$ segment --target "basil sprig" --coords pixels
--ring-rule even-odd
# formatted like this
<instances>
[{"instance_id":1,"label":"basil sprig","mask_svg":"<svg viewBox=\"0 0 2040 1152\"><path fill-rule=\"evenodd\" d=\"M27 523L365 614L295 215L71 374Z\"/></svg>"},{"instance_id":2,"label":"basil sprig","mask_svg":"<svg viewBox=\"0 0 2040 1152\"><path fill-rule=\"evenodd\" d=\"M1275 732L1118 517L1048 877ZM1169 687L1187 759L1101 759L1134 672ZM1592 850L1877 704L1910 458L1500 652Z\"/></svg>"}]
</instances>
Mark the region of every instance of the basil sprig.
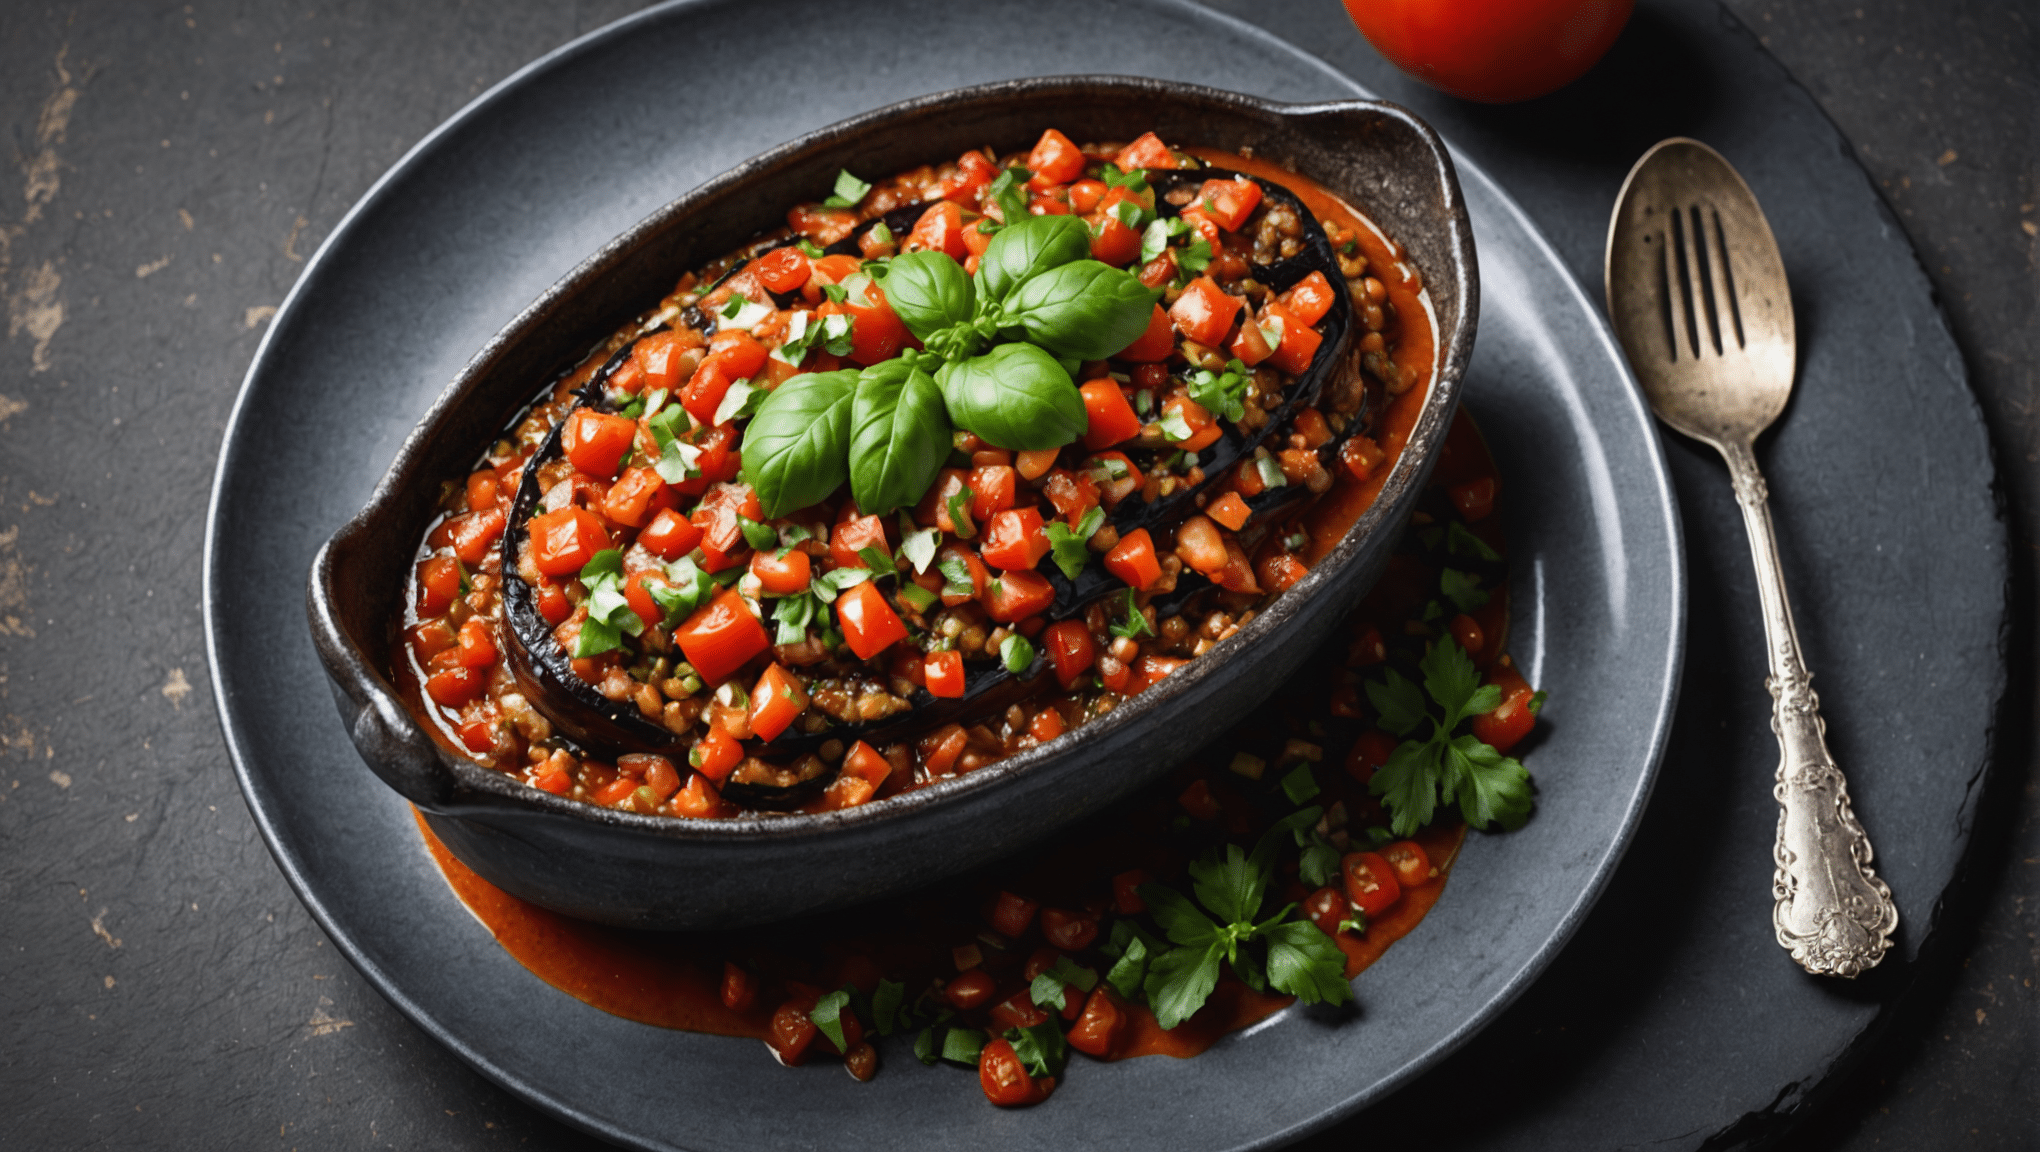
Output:
<instances>
[{"instance_id":1,"label":"basil sprig","mask_svg":"<svg viewBox=\"0 0 2040 1152\"><path fill-rule=\"evenodd\" d=\"M975 277L978 299L1001 304L1019 284L1042 272L1086 258L1090 253L1089 232L1082 220L1073 216L1031 216L998 232L982 255Z\"/></svg>"},{"instance_id":2,"label":"basil sprig","mask_svg":"<svg viewBox=\"0 0 2040 1152\"><path fill-rule=\"evenodd\" d=\"M941 391L933 378L917 364L902 358L871 366L859 374L850 416L849 479L857 507L884 512L916 503L941 470L952 442L952 428Z\"/></svg>"},{"instance_id":3,"label":"basil sprig","mask_svg":"<svg viewBox=\"0 0 2040 1152\"><path fill-rule=\"evenodd\" d=\"M822 501L848 478L847 456L850 440L850 420L859 374L855 369L792 376L766 397L744 433L742 475L758 494L765 518L772 519Z\"/></svg>"},{"instance_id":4,"label":"basil sprig","mask_svg":"<svg viewBox=\"0 0 2040 1152\"><path fill-rule=\"evenodd\" d=\"M1089 423L1083 399L1067 371L1051 355L1030 343L1001 344L982 355L941 367L936 379L952 420L997 447L1018 450L1040 450L1060 447L1083 435Z\"/></svg>"}]
</instances>

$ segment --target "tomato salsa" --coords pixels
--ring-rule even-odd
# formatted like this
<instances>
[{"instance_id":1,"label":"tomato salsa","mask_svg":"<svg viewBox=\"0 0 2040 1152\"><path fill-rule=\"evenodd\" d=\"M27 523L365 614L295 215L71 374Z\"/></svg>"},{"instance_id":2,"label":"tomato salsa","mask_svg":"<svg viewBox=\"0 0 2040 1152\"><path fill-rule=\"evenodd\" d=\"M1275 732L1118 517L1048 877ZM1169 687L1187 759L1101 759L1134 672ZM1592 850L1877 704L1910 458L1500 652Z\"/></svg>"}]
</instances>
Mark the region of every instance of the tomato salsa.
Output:
<instances>
[{"instance_id":1,"label":"tomato salsa","mask_svg":"<svg viewBox=\"0 0 2040 1152\"><path fill-rule=\"evenodd\" d=\"M393 672L441 742L534 788L598 805L684 818L849 808L985 766L1099 717L1235 633L1336 544L1373 498L1404 445L1435 368L1435 336L1420 273L1370 221L1302 176L1244 156L1168 145L1156 137L1079 145L1052 128L1025 154L980 150L871 184L844 171L826 201L794 206L784 228L680 278L672 293L551 385L465 477L450 480L413 572Z\"/></svg>"},{"instance_id":2,"label":"tomato salsa","mask_svg":"<svg viewBox=\"0 0 2040 1152\"><path fill-rule=\"evenodd\" d=\"M870 1079L885 1056L974 1070L981 1094L999 1106L1039 1104L1086 1058L1108 1061L1147 1055L1189 1057L1298 1000L1344 1003L1352 979L1416 927L1441 895L1470 823L1516 825L1506 780L1483 777L1477 804L1465 778L1435 808L1428 778L1419 819L1403 768L1426 748L1423 730L1395 714L1410 675L1477 681L1469 732L1453 741L1474 762L1505 758L1532 728L1539 701L1504 651L1509 614L1494 465L1463 413L1449 432L1434 475L1382 581L1286 685L1226 737L1130 799L1016 858L878 905L761 928L680 937L595 926L550 912L494 889L445 851L421 816L427 846L457 894L518 960L547 982L607 1012L657 1026L763 1040L783 1065L839 1061L854 1078ZM1199 924L1242 937L1229 954ZM1449 685L1426 688L1450 714ZM1439 721L1450 738L1463 723L1449 714Z\"/></svg>"}]
</instances>

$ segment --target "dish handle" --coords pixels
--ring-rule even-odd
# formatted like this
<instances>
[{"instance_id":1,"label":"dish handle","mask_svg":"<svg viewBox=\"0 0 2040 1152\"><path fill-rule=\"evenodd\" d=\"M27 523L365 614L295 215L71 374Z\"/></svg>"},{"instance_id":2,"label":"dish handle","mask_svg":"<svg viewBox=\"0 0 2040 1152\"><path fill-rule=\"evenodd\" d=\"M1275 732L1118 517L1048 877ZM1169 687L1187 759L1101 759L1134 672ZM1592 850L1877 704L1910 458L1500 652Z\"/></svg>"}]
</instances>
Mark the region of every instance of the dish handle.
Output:
<instances>
[{"instance_id":1,"label":"dish handle","mask_svg":"<svg viewBox=\"0 0 2040 1152\"><path fill-rule=\"evenodd\" d=\"M337 601L345 584L337 578L339 555L348 535L345 529L322 546L312 565L307 608L315 647L328 674L336 704L358 754L378 777L413 804L434 811L448 808L455 784L429 736L365 659L362 649L345 630Z\"/></svg>"}]
</instances>

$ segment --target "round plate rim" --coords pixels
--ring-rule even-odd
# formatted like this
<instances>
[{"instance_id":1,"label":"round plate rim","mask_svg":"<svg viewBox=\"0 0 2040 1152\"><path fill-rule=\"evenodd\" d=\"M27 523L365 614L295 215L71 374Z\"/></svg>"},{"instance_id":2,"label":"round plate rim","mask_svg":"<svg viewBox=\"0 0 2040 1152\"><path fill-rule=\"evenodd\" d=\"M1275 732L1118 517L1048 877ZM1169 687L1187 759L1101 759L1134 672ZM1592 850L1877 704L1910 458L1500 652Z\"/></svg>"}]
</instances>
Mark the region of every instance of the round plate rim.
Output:
<instances>
[{"instance_id":1,"label":"round plate rim","mask_svg":"<svg viewBox=\"0 0 2040 1152\"><path fill-rule=\"evenodd\" d=\"M302 861L286 845L239 737L235 705L220 667L218 573L223 494L241 445L241 422L277 335L296 320L299 302L322 278L324 266L392 187L466 125L535 77L624 36L641 24L669 19L684 9L713 6L733 0L666 0L577 37L518 68L429 131L378 177L335 225L286 294L256 348L226 420L206 511L201 576L201 610L214 704L235 777L264 843L295 895L344 956L406 1018L500 1088L575 1127L624 1146L659 1147L498 1065L438 1019L367 954L317 893ZM1570 939L1605 890L1636 832L1661 768L1678 699L1686 645L1688 574L1682 524L1662 442L1653 435L1647 447L1652 496L1665 525L1672 612L1662 680L1647 746L1649 751L1611 839L1584 886L1547 936L1511 978L1459 1024L1376 1084L1240 1148L1273 1148L1328 1125L1396 1091L1471 1040L1535 982ZM1591 322L1596 349L1615 365L1627 399L1654 428L1643 394L1602 313L1547 238L1510 194L1447 139L1462 185L1484 185L1539 258L1558 274L1567 294ZM1153 6L1224 26L1234 35L1292 56L1363 99L1381 98L1316 56L1236 17L1183 0L1144 0Z\"/></svg>"}]
</instances>

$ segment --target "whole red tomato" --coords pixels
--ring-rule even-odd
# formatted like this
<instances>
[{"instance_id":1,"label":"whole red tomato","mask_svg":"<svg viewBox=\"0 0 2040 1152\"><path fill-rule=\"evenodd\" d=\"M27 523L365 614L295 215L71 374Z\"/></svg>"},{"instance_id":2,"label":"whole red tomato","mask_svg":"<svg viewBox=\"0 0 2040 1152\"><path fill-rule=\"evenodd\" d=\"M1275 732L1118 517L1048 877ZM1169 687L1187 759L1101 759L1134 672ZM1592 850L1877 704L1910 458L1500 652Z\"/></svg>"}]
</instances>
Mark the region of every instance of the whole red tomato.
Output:
<instances>
[{"instance_id":1,"label":"whole red tomato","mask_svg":"<svg viewBox=\"0 0 2040 1152\"><path fill-rule=\"evenodd\" d=\"M1401 70L1444 91L1476 102L1505 103L1525 100L1551 92L1579 77L1609 49L1629 18L1634 0L1343 0L1349 16L1374 47Z\"/></svg>"}]
</instances>

